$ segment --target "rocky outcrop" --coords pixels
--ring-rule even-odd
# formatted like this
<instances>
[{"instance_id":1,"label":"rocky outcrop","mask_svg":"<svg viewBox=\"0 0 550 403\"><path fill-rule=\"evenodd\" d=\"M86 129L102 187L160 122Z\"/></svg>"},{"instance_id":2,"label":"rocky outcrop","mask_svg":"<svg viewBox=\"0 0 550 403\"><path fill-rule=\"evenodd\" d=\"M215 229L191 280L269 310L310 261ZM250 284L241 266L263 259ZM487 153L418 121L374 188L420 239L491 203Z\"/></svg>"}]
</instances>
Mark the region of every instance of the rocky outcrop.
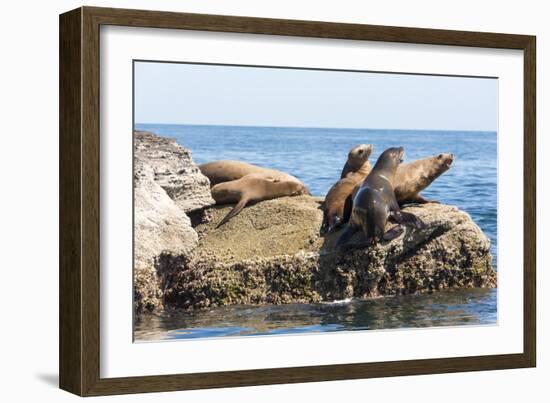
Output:
<instances>
[{"instance_id":1,"label":"rocky outcrop","mask_svg":"<svg viewBox=\"0 0 550 403\"><path fill-rule=\"evenodd\" d=\"M325 237L318 236L322 218L318 200L307 195L266 201L246 208L236 217L217 230L215 226L231 207L214 207L208 209L211 220L196 227L200 239L199 244L191 254L177 256L162 254L159 275L165 303L187 309L200 308L240 303L250 304L330 301L348 298L361 298L434 291L448 288L496 286L496 274L492 267L489 240L465 212L451 206L432 204L405 208L423 219L427 225L423 230L410 229L390 243L336 253L333 245L339 234L335 233ZM359 241L360 233L354 240Z\"/></svg>"},{"instance_id":2,"label":"rocky outcrop","mask_svg":"<svg viewBox=\"0 0 550 403\"><path fill-rule=\"evenodd\" d=\"M203 176L193 162L190 153L172 141L146 132L135 132L134 137L136 148L134 163L134 300L137 310L153 310L162 307L164 296L159 285L157 265L159 256L166 253L175 256L187 254L198 245L198 235L192 227L190 219L185 212L213 204L210 194L208 179ZM191 194L189 201L180 199L187 193Z\"/></svg>"},{"instance_id":3,"label":"rocky outcrop","mask_svg":"<svg viewBox=\"0 0 550 403\"><path fill-rule=\"evenodd\" d=\"M200 171L197 165L192 161L191 152L177 144L175 139L161 137L149 132L134 131L135 166L137 170L139 164L144 164L152 169L155 181L177 205L181 209L187 213L215 203L210 192L210 185L208 179Z\"/></svg>"},{"instance_id":4,"label":"rocky outcrop","mask_svg":"<svg viewBox=\"0 0 550 403\"><path fill-rule=\"evenodd\" d=\"M336 252L333 246L340 233L319 236L322 219L321 199L308 196L287 197L261 202L246 207L242 212L220 228L215 227L232 207L213 205L208 182L193 162L189 151L170 140L145 132L135 132L135 244L134 299L136 312L158 310L167 305L188 309L195 309L234 304L251 304L330 301L351 298L362 298L426 292L458 287L496 287L496 273L493 268L489 240L466 213L453 206L436 204L408 207L405 209L417 215L427 224L423 229L407 229L402 235L388 243ZM351 242L360 242L360 233Z\"/></svg>"}]
</instances>

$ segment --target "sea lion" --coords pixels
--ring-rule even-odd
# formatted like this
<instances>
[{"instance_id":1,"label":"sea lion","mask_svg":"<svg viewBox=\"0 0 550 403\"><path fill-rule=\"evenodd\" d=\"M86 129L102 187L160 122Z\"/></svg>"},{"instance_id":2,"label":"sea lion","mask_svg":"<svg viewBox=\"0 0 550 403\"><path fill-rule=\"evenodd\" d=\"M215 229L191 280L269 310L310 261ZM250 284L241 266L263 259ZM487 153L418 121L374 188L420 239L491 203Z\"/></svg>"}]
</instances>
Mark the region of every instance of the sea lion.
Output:
<instances>
[{"instance_id":1,"label":"sea lion","mask_svg":"<svg viewBox=\"0 0 550 403\"><path fill-rule=\"evenodd\" d=\"M349 153L347 160L341 174L341 179L333 185L325 197L323 221L320 232L322 234L330 232L349 220L349 216L351 212L352 200L351 195L356 185L363 181L370 171L372 167L368 159L373 150L373 146L362 144L354 147Z\"/></svg>"},{"instance_id":2,"label":"sea lion","mask_svg":"<svg viewBox=\"0 0 550 403\"><path fill-rule=\"evenodd\" d=\"M370 163L368 159L371 154L373 150L373 144L361 144L352 148L348 154L348 157L346 162L341 173L341 179L346 177L350 173L359 173L364 174L364 177L366 177L372 168Z\"/></svg>"},{"instance_id":3,"label":"sea lion","mask_svg":"<svg viewBox=\"0 0 550 403\"><path fill-rule=\"evenodd\" d=\"M216 228L224 224L239 213L249 202L257 202L285 196L292 196L305 194L309 194L307 187L301 182L285 180L282 181L262 174L249 174L239 179L227 182L220 183L212 187L211 192L216 204L226 204L237 203L234 207L220 222Z\"/></svg>"},{"instance_id":4,"label":"sea lion","mask_svg":"<svg viewBox=\"0 0 550 403\"><path fill-rule=\"evenodd\" d=\"M426 188L436 179L450 168L453 162L454 158L453 154L447 153L441 153L441 154L423 159L400 165L397 170L395 180L395 195L398 202L401 205L412 203L439 203L436 201L426 199L419 193Z\"/></svg>"},{"instance_id":5,"label":"sea lion","mask_svg":"<svg viewBox=\"0 0 550 403\"><path fill-rule=\"evenodd\" d=\"M199 166L200 171L210 180L211 187L221 183L240 179L249 174L262 174L275 180L286 181L294 181L300 183L300 180L295 177L284 172L268 168L266 168L240 161L230 160L220 160L203 164Z\"/></svg>"},{"instance_id":6,"label":"sea lion","mask_svg":"<svg viewBox=\"0 0 550 403\"><path fill-rule=\"evenodd\" d=\"M400 235L403 231L403 225L413 225L417 227L423 227L423 222L413 214L401 211L394 194L394 182L397 169L402 160L404 153L404 149L400 147L386 149L378 159L372 170L362 184L353 201L353 206L350 219L348 224L336 243L337 248L347 243L357 230L362 230L365 235L365 246L380 241L389 241ZM398 224L385 233L385 229L388 218Z\"/></svg>"}]
</instances>

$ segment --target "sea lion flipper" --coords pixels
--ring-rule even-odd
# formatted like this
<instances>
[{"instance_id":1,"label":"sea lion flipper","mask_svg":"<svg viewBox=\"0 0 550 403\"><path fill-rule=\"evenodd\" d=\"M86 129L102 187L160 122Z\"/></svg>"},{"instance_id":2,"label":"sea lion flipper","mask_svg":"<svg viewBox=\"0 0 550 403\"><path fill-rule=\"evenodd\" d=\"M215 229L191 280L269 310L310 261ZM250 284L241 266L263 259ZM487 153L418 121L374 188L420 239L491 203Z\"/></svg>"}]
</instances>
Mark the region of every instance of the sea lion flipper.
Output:
<instances>
[{"instance_id":1,"label":"sea lion flipper","mask_svg":"<svg viewBox=\"0 0 550 403\"><path fill-rule=\"evenodd\" d=\"M396 223L406 225L412 225L420 229L427 227L424 222L414 214L402 211L390 212L390 216Z\"/></svg>"},{"instance_id":2,"label":"sea lion flipper","mask_svg":"<svg viewBox=\"0 0 550 403\"><path fill-rule=\"evenodd\" d=\"M441 202L437 200L429 199L427 199L420 195L417 195L416 202L420 204L432 203L433 204L441 204Z\"/></svg>"},{"instance_id":3,"label":"sea lion flipper","mask_svg":"<svg viewBox=\"0 0 550 403\"><path fill-rule=\"evenodd\" d=\"M440 204L440 202L436 200L427 199L422 196L423 195L417 194L410 198L411 199L407 202L412 203L424 204L431 203Z\"/></svg>"},{"instance_id":4,"label":"sea lion flipper","mask_svg":"<svg viewBox=\"0 0 550 403\"><path fill-rule=\"evenodd\" d=\"M335 215L329 215L329 213L325 211L324 214L323 221L320 230L320 235L322 236L328 234L332 232L341 225L341 218Z\"/></svg>"},{"instance_id":5,"label":"sea lion flipper","mask_svg":"<svg viewBox=\"0 0 550 403\"><path fill-rule=\"evenodd\" d=\"M396 238L403 233L404 229L402 225L398 224L389 230L385 233L384 232L383 239L385 241L390 241Z\"/></svg>"},{"instance_id":6,"label":"sea lion flipper","mask_svg":"<svg viewBox=\"0 0 550 403\"><path fill-rule=\"evenodd\" d=\"M239 214L241 210L245 207L248 201L248 199L244 198L242 198L233 208L220 222L216 227L217 228L218 228L227 222L232 218L238 214Z\"/></svg>"}]
</instances>

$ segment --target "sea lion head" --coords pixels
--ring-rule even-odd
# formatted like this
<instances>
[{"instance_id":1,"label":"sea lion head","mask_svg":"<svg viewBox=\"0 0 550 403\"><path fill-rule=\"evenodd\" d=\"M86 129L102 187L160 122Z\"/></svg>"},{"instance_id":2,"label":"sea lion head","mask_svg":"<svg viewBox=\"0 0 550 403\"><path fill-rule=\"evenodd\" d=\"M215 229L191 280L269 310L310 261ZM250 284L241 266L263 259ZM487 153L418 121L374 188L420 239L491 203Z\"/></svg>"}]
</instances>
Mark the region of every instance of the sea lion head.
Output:
<instances>
[{"instance_id":1,"label":"sea lion head","mask_svg":"<svg viewBox=\"0 0 550 403\"><path fill-rule=\"evenodd\" d=\"M397 169L399 165L403 160L404 154L405 152L403 147L393 147L385 150L379 157L374 168L374 169L387 171L394 174Z\"/></svg>"},{"instance_id":2,"label":"sea lion head","mask_svg":"<svg viewBox=\"0 0 550 403\"><path fill-rule=\"evenodd\" d=\"M347 164L350 169L354 171L358 169L364 165L368 160L369 156L370 156L374 149L372 144L361 144L352 148L348 154Z\"/></svg>"},{"instance_id":3,"label":"sea lion head","mask_svg":"<svg viewBox=\"0 0 550 403\"><path fill-rule=\"evenodd\" d=\"M291 181L290 183L289 181L290 190L290 194L291 196L304 195L308 195L312 196L309 190L303 183Z\"/></svg>"},{"instance_id":4,"label":"sea lion head","mask_svg":"<svg viewBox=\"0 0 550 403\"><path fill-rule=\"evenodd\" d=\"M234 187L232 183L223 182L225 183L219 183L213 186L211 189L212 198L216 201L217 204L222 204L232 202L235 197L235 194L239 192L234 189Z\"/></svg>"},{"instance_id":5,"label":"sea lion head","mask_svg":"<svg viewBox=\"0 0 550 403\"><path fill-rule=\"evenodd\" d=\"M442 174L448 170L452 165L454 158L453 154L447 153L442 153L428 158L423 166L424 174L423 176L425 180L429 180L429 184L430 183L437 178Z\"/></svg>"},{"instance_id":6,"label":"sea lion head","mask_svg":"<svg viewBox=\"0 0 550 403\"><path fill-rule=\"evenodd\" d=\"M446 171L450 168L452 164L454 159L454 155L450 153L441 153L434 158L439 171L440 169L442 173Z\"/></svg>"}]
</instances>

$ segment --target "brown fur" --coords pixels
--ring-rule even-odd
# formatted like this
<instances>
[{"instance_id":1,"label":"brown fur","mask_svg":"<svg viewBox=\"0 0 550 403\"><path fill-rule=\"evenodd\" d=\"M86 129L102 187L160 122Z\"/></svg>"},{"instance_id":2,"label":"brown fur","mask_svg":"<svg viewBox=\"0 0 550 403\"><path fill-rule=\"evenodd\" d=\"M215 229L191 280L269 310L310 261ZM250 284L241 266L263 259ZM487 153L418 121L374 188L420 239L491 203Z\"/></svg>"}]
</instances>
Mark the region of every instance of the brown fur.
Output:
<instances>
[{"instance_id":1,"label":"brown fur","mask_svg":"<svg viewBox=\"0 0 550 403\"><path fill-rule=\"evenodd\" d=\"M310 194L305 185L300 182L284 180L283 181L267 176L260 174L250 174L239 179L218 184L212 187L211 192L216 204L229 204L236 203L235 207L226 215L218 225L218 227L224 224L239 213L249 202L257 202L285 196L292 196L304 194Z\"/></svg>"},{"instance_id":2,"label":"brown fur","mask_svg":"<svg viewBox=\"0 0 550 403\"><path fill-rule=\"evenodd\" d=\"M436 179L450 168L454 158L452 154L445 153L423 159L400 165L397 171L395 179L395 196L400 204L437 202L425 199L419 193L426 188Z\"/></svg>"},{"instance_id":3,"label":"brown fur","mask_svg":"<svg viewBox=\"0 0 550 403\"><path fill-rule=\"evenodd\" d=\"M373 150L373 146L362 144L351 149L348 155L348 158L341 174L341 179L333 185L325 197L324 206L324 215L321 233L329 232L338 227L349 219L349 215L352 203L351 194L355 186L363 181L370 171L372 167L368 159Z\"/></svg>"},{"instance_id":4,"label":"brown fur","mask_svg":"<svg viewBox=\"0 0 550 403\"><path fill-rule=\"evenodd\" d=\"M212 187L220 183L232 181L243 178L245 176L252 174L259 174L270 177L276 180L283 181L292 181L301 183L298 179L291 175L277 170L262 167L240 161L228 160L219 160L200 165L199 168L204 175L209 178L211 187Z\"/></svg>"}]
</instances>

